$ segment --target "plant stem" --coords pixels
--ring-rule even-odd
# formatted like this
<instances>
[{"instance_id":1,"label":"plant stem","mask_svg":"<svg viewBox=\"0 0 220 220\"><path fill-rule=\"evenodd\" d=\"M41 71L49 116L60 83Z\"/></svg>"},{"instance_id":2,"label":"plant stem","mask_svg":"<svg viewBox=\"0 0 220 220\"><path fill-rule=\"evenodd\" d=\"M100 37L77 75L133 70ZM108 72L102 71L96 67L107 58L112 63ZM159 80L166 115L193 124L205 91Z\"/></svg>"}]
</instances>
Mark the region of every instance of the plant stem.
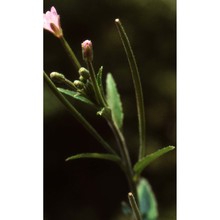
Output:
<instances>
[{"instance_id":1,"label":"plant stem","mask_svg":"<svg viewBox=\"0 0 220 220\"><path fill-rule=\"evenodd\" d=\"M44 71L44 78L47 83L51 89L57 97L67 108L78 121L96 138L103 146L107 151L113 154L117 155L117 154L109 145L97 132L87 120L79 113L63 95L59 92L54 84L50 79ZM122 158L123 158L123 169L127 178L129 185L130 190L132 191L135 196L137 195L136 188L136 186L133 180L133 172L130 159L127 148L125 140L120 130L115 126L113 121L111 121L107 120L114 134L118 144Z\"/></svg>"},{"instance_id":2,"label":"plant stem","mask_svg":"<svg viewBox=\"0 0 220 220\"><path fill-rule=\"evenodd\" d=\"M136 197L137 193L136 190L136 186L133 180L133 171L130 158L125 140L123 135L121 131L115 124L112 120L107 117L106 118L107 122L108 120L109 125L111 128L118 144L120 151L121 156L124 164L124 171L126 175L129 185L129 186L131 190L134 194ZM92 62L87 62L88 68L90 73L91 79L93 86L95 92L96 98L98 102L101 106L107 106L105 100L102 95L99 87L97 81L95 72L93 67Z\"/></svg>"},{"instance_id":3,"label":"plant stem","mask_svg":"<svg viewBox=\"0 0 220 220\"><path fill-rule=\"evenodd\" d=\"M129 202L132 208L134 215L136 218L136 220L142 220L142 218L138 207L135 199L132 193L130 193L132 192L128 193L128 196Z\"/></svg>"},{"instance_id":4,"label":"plant stem","mask_svg":"<svg viewBox=\"0 0 220 220\"><path fill-rule=\"evenodd\" d=\"M99 143L101 143L104 148L110 153L117 155L117 154L109 145L99 134L85 118L79 113L65 97L59 92L54 84L50 79L44 71L44 78L47 83L51 89L57 97L67 108L78 121L96 138Z\"/></svg>"},{"instance_id":5,"label":"plant stem","mask_svg":"<svg viewBox=\"0 0 220 220\"><path fill-rule=\"evenodd\" d=\"M60 39L61 42L68 55L70 59L77 71L81 68L81 66L73 51L66 40L65 39L63 35Z\"/></svg>"},{"instance_id":6,"label":"plant stem","mask_svg":"<svg viewBox=\"0 0 220 220\"><path fill-rule=\"evenodd\" d=\"M105 106L106 108L106 104L105 100L102 95L99 87L97 81L95 72L93 66L92 62L88 61L87 64L89 71L93 87L97 101L100 106L104 107Z\"/></svg>"},{"instance_id":7,"label":"plant stem","mask_svg":"<svg viewBox=\"0 0 220 220\"><path fill-rule=\"evenodd\" d=\"M135 196L137 199L137 194L136 185L134 181L133 180L133 171L130 158L128 151L127 145L123 135L119 128L116 126L112 120L108 120L108 123L113 132L114 135L118 144L120 152L124 165L124 171L128 181L129 187L132 192Z\"/></svg>"},{"instance_id":8,"label":"plant stem","mask_svg":"<svg viewBox=\"0 0 220 220\"><path fill-rule=\"evenodd\" d=\"M64 82L67 86L76 91L77 89L73 83L69 80L65 78L65 81Z\"/></svg>"},{"instance_id":9,"label":"plant stem","mask_svg":"<svg viewBox=\"0 0 220 220\"><path fill-rule=\"evenodd\" d=\"M119 19L115 19L115 23L118 31L125 50L129 64L132 75L135 91L137 106L138 117L139 127L139 133L140 141L139 139L140 144L139 149L139 159L143 158L145 155L145 141L146 143L145 134L145 117L144 102L142 88L139 73L134 54L133 53L129 40L125 31Z\"/></svg>"}]
</instances>

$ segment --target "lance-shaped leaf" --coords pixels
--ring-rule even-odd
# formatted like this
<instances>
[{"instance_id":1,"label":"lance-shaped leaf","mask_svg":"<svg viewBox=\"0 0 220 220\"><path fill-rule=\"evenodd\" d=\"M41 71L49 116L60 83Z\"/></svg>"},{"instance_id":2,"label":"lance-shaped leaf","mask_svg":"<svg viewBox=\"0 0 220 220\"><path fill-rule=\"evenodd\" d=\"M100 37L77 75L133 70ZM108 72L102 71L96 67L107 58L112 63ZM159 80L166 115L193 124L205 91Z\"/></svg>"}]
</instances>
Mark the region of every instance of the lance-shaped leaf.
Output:
<instances>
[{"instance_id":1,"label":"lance-shaped leaf","mask_svg":"<svg viewBox=\"0 0 220 220\"><path fill-rule=\"evenodd\" d=\"M73 160L86 158L99 159L107 160L115 162L119 164L120 164L121 160L118 156L112 154L108 154L94 153L81 153L83 154L79 154L68 157L66 160L67 161Z\"/></svg>"},{"instance_id":2,"label":"lance-shaped leaf","mask_svg":"<svg viewBox=\"0 0 220 220\"><path fill-rule=\"evenodd\" d=\"M137 175L141 173L144 169L145 168L152 162L161 156L170 151L174 149L176 147L172 146L167 146L169 147L165 147L153 153L146 156L142 159L137 162L134 166L134 168L133 168L136 174Z\"/></svg>"},{"instance_id":3,"label":"lance-shaped leaf","mask_svg":"<svg viewBox=\"0 0 220 220\"><path fill-rule=\"evenodd\" d=\"M79 93L77 92L66 89L61 88L57 88L60 92L69 96L73 97L73 98L81 101L90 105L94 106L94 103L92 102L88 99Z\"/></svg>"},{"instance_id":4,"label":"lance-shaped leaf","mask_svg":"<svg viewBox=\"0 0 220 220\"><path fill-rule=\"evenodd\" d=\"M113 76L109 73L107 76L106 82L106 86L107 102L111 110L112 118L115 124L119 129L122 127L123 121L123 112L122 105L119 93L118 93L115 81L114 82Z\"/></svg>"},{"instance_id":5,"label":"lance-shaped leaf","mask_svg":"<svg viewBox=\"0 0 220 220\"><path fill-rule=\"evenodd\" d=\"M138 184L137 189L138 198L139 204L140 214L141 212L142 218L144 220L156 220L158 216L158 212L156 199L154 194L149 183L146 179L142 178L141 178Z\"/></svg>"}]
</instances>

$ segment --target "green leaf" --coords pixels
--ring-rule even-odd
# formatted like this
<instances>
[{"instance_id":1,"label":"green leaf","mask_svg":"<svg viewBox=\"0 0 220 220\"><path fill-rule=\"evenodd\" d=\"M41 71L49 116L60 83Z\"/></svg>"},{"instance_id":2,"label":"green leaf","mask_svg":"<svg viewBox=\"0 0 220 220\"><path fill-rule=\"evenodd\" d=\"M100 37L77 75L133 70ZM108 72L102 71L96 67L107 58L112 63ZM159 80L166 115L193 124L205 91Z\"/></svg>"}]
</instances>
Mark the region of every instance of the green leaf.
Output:
<instances>
[{"instance_id":1,"label":"green leaf","mask_svg":"<svg viewBox=\"0 0 220 220\"><path fill-rule=\"evenodd\" d=\"M81 153L83 154L79 154L68 157L66 160L67 161L78 159L86 158L99 159L109 160L114 162L119 163L121 162L121 159L119 157L112 154L108 154L94 153Z\"/></svg>"},{"instance_id":2,"label":"green leaf","mask_svg":"<svg viewBox=\"0 0 220 220\"><path fill-rule=\"evenodd\" d=\"M136 174L137 175L141 173L144 169L145 168L152 162L161 156L170 151L174 149L176 147L172 146L167 146L169 147L165 147L153 153L146 156L142 159L137 162L134 166L134 168L133 168Z\"/></svg>"},{"instance_id":3,"label":"green leaf","mask_svg":"<svg viewBox=\"0 0 220 220\"><path fill-rule=\"evenodd\" d=\"M81 101L90 105L94 106L94 103L92 102L88 99L79 93L77 92L66 89L61 88L57 88L60 92L69 96L73 97L73 98Z\"/></svg>"},{"instance_id":4,"label":"green leaf","mask_svg":"<svg viewBox=\"0 0 220 220\"><path fill-rule=\"evenodd\" d=\"M145 178L141 178L138 184L137 189L138 198L139 204L140 213L141 213L143 220L156 220L158 216L158 212L156 199L154 194L149 183Z\"/></svg>"},{"instance_id":5,"label":"green leaf","mask_svg":"<svg viewBox=\"0 0 220 220\"><path fill-rule=\"evenodd\" d=\"M111 110L112 118L115 124L118 128L121 128L123 123L123 113L122 104L120 98L120 96L117 90L116 84L111 74L110 73L107 75L106 84L107 102Z\"/></svg>"}]
</instances>

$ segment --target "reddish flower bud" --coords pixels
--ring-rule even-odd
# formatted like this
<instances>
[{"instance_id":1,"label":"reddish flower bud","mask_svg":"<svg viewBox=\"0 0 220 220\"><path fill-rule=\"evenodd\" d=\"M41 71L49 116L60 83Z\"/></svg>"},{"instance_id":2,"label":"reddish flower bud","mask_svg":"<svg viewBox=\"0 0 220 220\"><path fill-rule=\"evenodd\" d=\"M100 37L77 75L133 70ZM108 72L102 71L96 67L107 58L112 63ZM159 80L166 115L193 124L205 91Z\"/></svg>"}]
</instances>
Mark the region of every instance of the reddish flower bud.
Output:
<instances>
[{"instance_id":1,"label":"reddish flower bud","mask_svg":"<svg viewBox=\"0 0 220 220\"><path fill-rule=\"evenodd\" d=\"M86 40L81 44L82 48L82 55L84 60L90 62L93 60L93 51L92 42L90 40Z\"/></svg>"}]
</instances>

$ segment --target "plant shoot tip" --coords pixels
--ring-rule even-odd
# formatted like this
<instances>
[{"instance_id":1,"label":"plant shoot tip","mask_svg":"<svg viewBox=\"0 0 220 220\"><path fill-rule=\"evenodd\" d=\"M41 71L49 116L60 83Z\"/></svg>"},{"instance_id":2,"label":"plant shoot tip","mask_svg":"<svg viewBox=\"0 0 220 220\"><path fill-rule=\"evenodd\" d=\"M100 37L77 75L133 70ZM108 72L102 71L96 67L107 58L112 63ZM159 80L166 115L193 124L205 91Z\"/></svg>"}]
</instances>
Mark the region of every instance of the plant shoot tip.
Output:
<instances>
[{"instance_id":1,"label":"plant shoot tip","mask_svg":"<svg viewBox=\"0 0 220 220\"><path fill-rule=\"evenodd\" d=\"M116 20L115 18L115 22L118 23L121 21L117 18Z\"/></svg>"}]
</instances>

